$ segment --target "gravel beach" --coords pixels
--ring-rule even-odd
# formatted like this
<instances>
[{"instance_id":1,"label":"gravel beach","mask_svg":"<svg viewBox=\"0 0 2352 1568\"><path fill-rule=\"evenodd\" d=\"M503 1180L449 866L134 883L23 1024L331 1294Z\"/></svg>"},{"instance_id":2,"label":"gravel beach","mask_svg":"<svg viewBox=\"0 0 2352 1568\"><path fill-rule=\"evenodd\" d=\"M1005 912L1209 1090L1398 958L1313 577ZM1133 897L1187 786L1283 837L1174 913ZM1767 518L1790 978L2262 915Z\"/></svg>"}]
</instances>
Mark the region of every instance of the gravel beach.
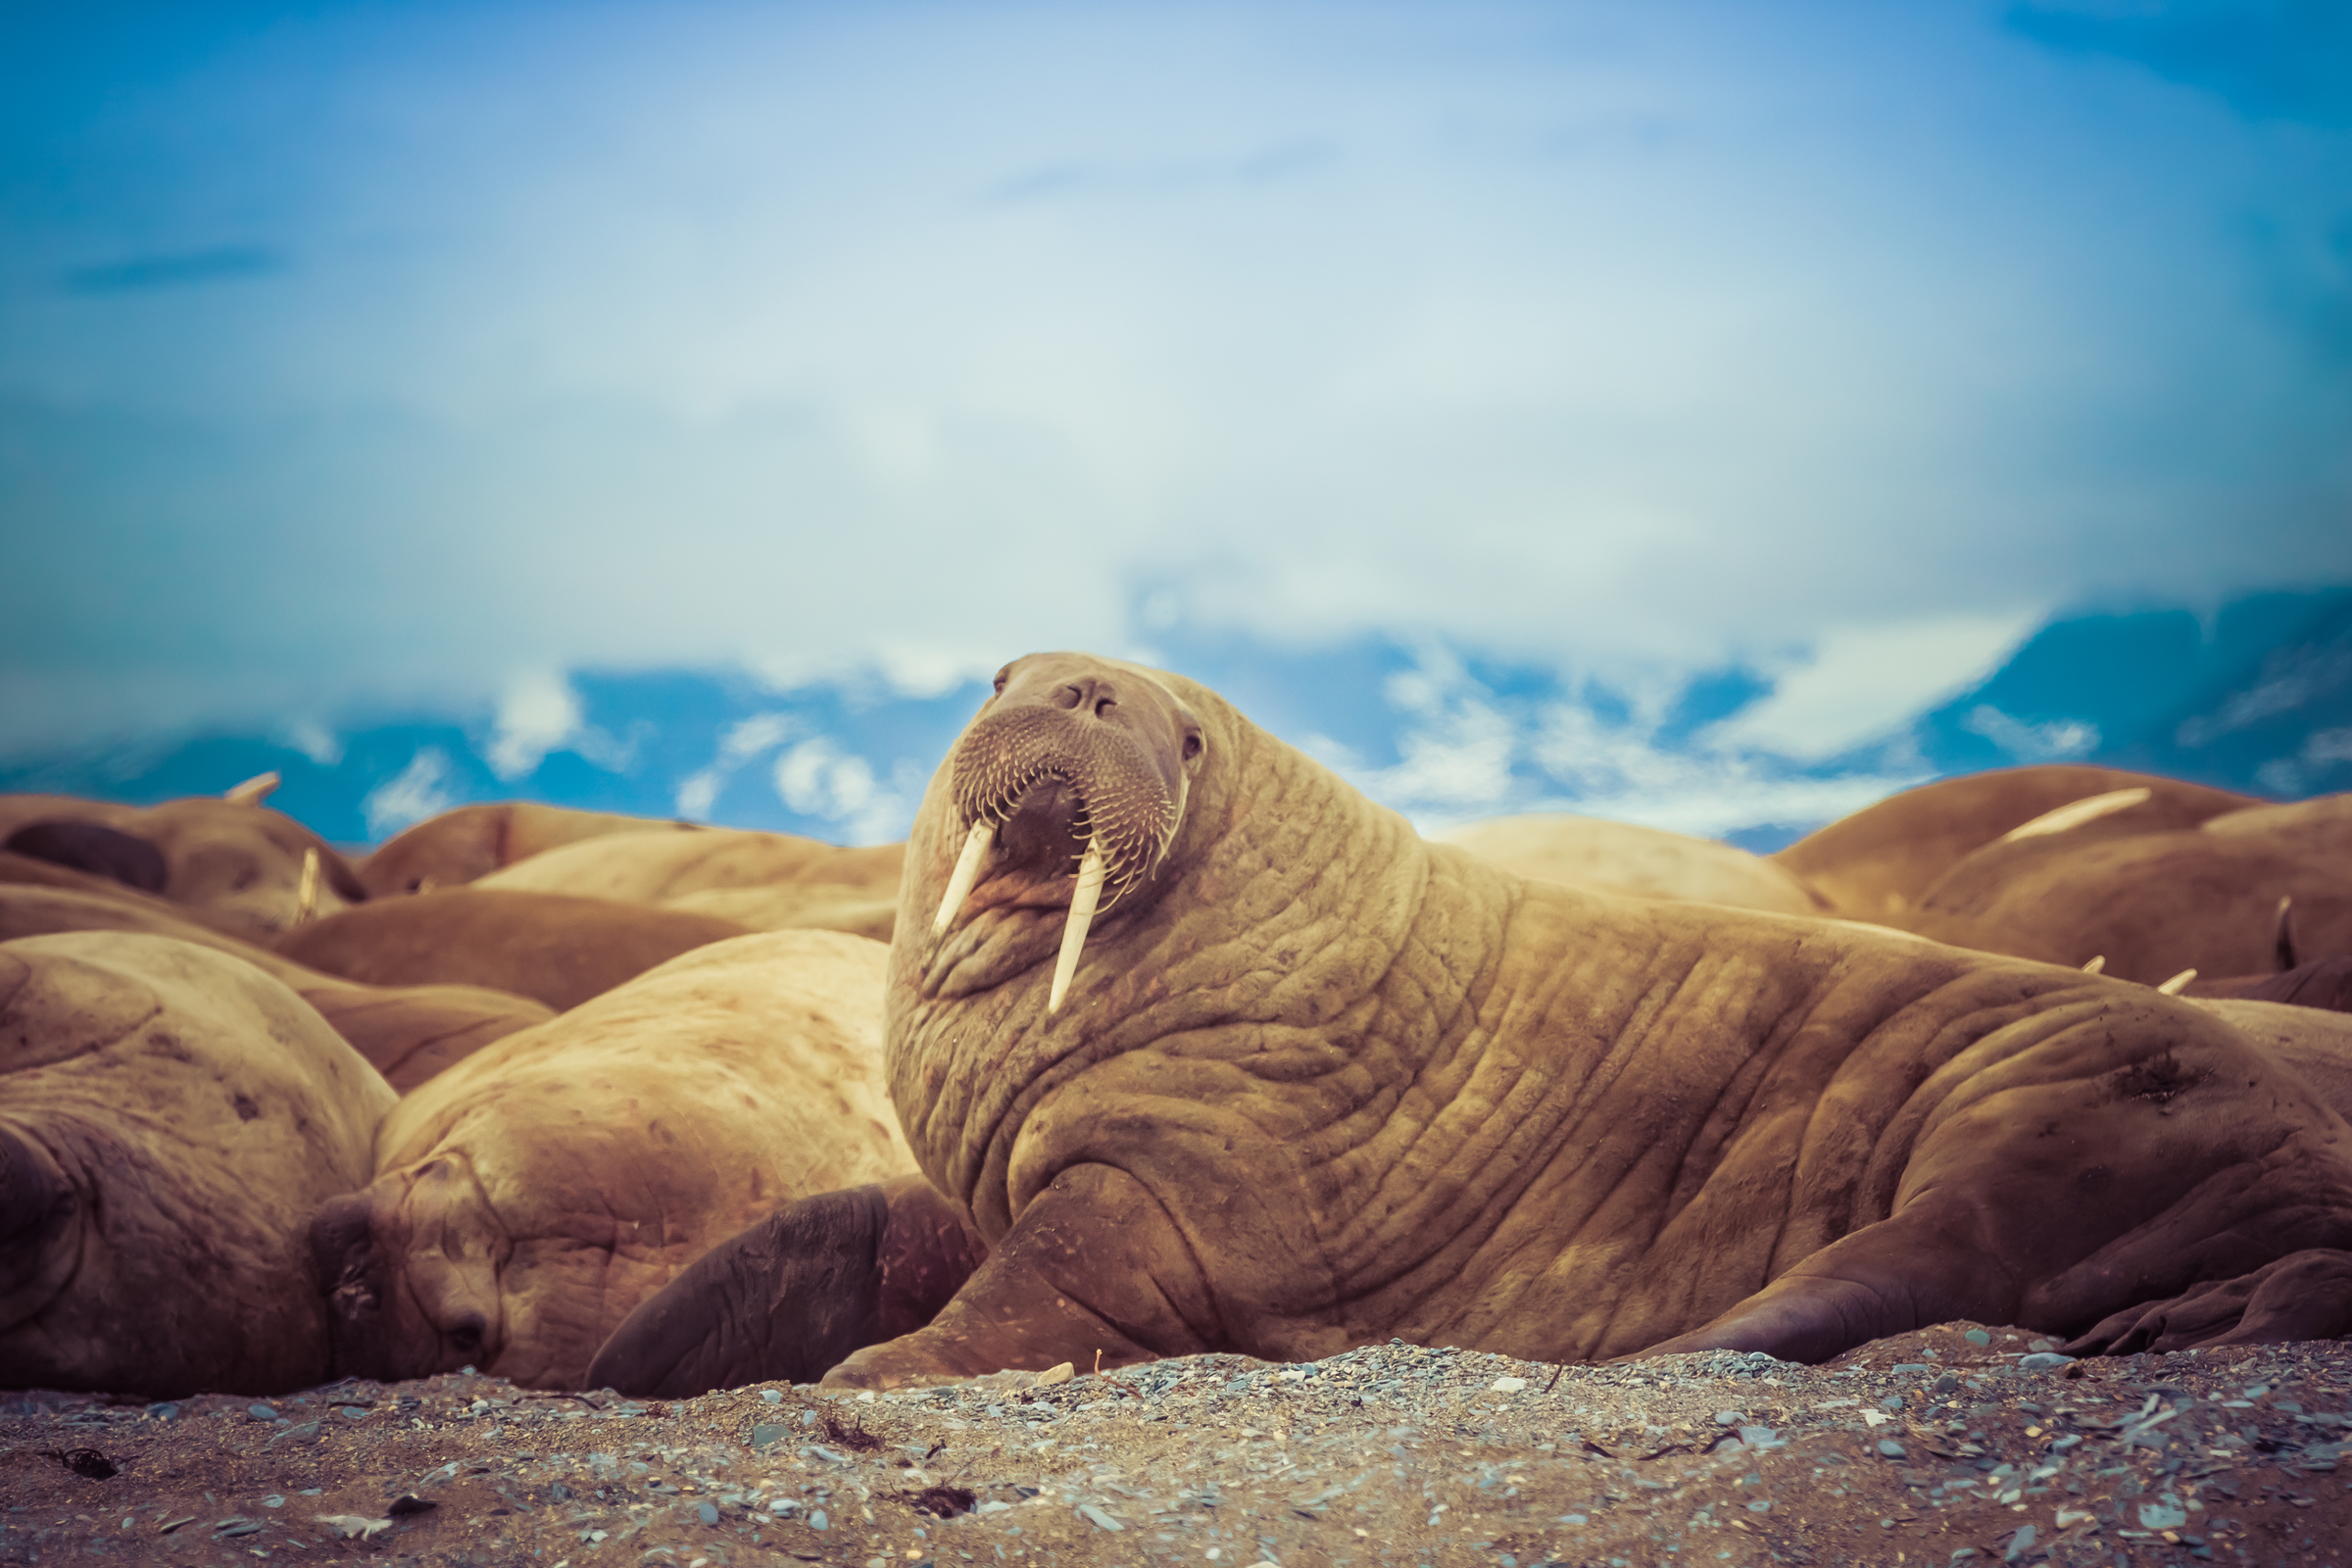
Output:
<instances>
[{"instance_id":1,"label":"gravel beach","mask_svg":"<svg viewBox=\"0 0 2352 1568\"><path fill-rule=\"evenodd\" d=\"M770 1385L665 1402L530 1391L466 1372L392 1386L354 1381L271 1400L213 1396L151 1403L38 1392L0 1395L0 1562L115 1561L251 1565L254 1560L675 1568L815 1562L896 1568L971 1563L1389 1565L1938 1564L2352 1563L2352 1503L2340 1455L2352 1446L2352 1347L2327 1343L2070 1363L2019 1332L1957 1323L1876 1343L1821 1368L1725 1352L1564 1369L1482 1353L1387 1344L1295 1366L1217 1354L1054 1382L1020 1373L921 1393L851 1396Z\"/></svg>"}]
</instances>

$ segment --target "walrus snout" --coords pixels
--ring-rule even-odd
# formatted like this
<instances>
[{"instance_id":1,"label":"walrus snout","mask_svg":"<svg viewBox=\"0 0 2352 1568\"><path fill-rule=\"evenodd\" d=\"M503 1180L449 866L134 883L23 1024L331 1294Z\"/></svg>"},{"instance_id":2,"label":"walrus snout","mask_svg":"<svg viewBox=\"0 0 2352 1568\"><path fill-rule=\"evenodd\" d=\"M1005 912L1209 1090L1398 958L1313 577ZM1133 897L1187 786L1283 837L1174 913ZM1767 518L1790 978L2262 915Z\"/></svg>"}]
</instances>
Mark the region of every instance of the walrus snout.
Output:
<instances>
[{"instance_id":1,"label":"walrus snout","mask_svg":"<svg viewBox=\"0 0 2352 1568\"><path fill-rule=\"evenodd\" d=\"M1049 994L1048 1011L1058 1010L1106 883L1114 905L1155 870L1177 834L1193 770L1204 751L1202 726L1165 687L1142 670L1080 654L1028 655L1000 670L992 699L956 743L946 767L952 802L965 836L933 925L943 934L985 874L1004 887L989 905L1033 902L1021 896L1069 873L1068 858L1077 858L1062 946Z\"/></svg>"}]
</instances>

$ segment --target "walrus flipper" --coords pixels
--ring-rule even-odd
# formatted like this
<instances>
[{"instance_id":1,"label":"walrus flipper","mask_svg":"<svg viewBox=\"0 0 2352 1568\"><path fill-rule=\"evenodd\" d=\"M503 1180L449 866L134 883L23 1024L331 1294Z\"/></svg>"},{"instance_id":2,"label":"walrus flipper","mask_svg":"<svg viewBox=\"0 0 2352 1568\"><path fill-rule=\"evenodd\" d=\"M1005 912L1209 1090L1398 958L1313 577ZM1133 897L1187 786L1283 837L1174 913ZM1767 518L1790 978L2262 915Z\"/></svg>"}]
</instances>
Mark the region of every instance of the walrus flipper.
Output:
<instances>
[{"instance_id":1,"label":"walrus flipper","mask_svg":"<svg viewBox=\"0 0 2352 1568\"><path fill-rule=\"evenodd\" d=\"M688 1397L713 1390L770 1381L809 1384L854 1350L922 1328L968 1278L987 1250L948 1201L920 1177L907 1177L793 1201L705 1254L626 1317L596 1352L585 1383L644 1397Z\"/></svg>"},{"instance_id":2,"label":"walrus flipper","mask_svg":"<svg viewBox=\"0 0 2352 1568\"><path fill-rule=\"evenodd\" d=\"M2204 1282L2175 1298L2133 1306L2114 1314L2061 1348L2069 1355L2112 1355L2343 1338L2352 1334L2352 1253L2327 1248L2294 1252L2251 1273L2229 1280Z\"/></svg>"},{"instance_id":3,"label":"walrus flipper","mask_svg":"<svg viewBox=\"0 0 2352 1568\"><path fill-rule=\"evenodd\" d=\"M1066 1169L1027 1206L1002 1243L927 1327L852 1354L823 1377L825 1386L881 1389L949 1382L1009 1369L1045 1370L1064 1361L1089 1372L1227 1347L1198 1266L1169 1215L1135 1177L1112 1167L1088 1163Z\"/></svg>"}]
</instances>

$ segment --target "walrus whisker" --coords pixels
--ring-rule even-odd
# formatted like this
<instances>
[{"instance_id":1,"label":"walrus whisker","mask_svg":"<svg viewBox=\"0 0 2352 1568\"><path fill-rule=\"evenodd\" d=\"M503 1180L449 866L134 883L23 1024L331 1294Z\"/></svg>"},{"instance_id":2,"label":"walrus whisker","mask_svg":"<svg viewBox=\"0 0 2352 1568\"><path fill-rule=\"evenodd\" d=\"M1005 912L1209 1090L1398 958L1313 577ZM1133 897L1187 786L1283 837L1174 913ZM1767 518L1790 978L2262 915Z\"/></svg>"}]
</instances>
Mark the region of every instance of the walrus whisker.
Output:
<instances>
[{"instance_id":1,"label":"walrus whisker","mask_svg":"<svg viewBox=\"0 0 2352 1568\"><path fill-rule=\"evenodd\" d=\"M1100 849L1091 841L1081 865L1052 983L1047 1009L1049 1013L1056 1012L1066 994L1097 908L1105 874L1105 864Z\"/></svg>"},{"instance_id":2,"label":"walrus whisker","mask_svg":"<svg viewBox=\"0 0 2352 1568\"><path fill-rule=\"evenodd\" d=\"M2194 966L2179 972L2155 988L2161 995L2178 996L2197 977L2198 971Z\"/></svg>"},{"instance_id":3,"label":"walrus whisker","mask_svg":"<svg viewBox=\"0 0 2352 1568\"><path fill-rule=\"evenodd\" d=\"M306 847L298 885L296 913L293 921L298 925L309 923L316 916L320 874L320 859L317 847Z\"/></svg>"},{"instance_id":4,"label":"walrus whisker","mask_svg":"<svg viewBox=\"0 0 2352 1568\"><path fill-rule=\"evenodd\" d=\"M995 824L985 814L971 826L934 921L934 934L945 932L955 914L975 887L985 863L996 829Z\"/></svg>"}]
</instances>

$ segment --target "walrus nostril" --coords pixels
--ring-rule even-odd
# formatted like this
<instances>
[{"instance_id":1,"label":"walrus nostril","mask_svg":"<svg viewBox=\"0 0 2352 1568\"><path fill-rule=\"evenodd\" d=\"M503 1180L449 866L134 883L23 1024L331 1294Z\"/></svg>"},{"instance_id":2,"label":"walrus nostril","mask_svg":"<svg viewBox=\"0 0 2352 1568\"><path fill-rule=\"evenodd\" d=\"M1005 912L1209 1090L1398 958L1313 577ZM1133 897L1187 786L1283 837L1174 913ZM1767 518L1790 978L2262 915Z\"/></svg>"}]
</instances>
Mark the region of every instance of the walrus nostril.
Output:
<instances>
[{"instance_id":1,"label":"walrus nostril","mask_svg":"<svg viewBox=\"0 0 2352 1568\"><path fill-rule=\"evenodd\" d=\"M484 1317L479 1312L468 1312L458 1319L448 1330L447 1337L452 1347L461 1353L470 1355L480 1350L485 1338L487 1325Z\"/></svg>"}]
</instances>

